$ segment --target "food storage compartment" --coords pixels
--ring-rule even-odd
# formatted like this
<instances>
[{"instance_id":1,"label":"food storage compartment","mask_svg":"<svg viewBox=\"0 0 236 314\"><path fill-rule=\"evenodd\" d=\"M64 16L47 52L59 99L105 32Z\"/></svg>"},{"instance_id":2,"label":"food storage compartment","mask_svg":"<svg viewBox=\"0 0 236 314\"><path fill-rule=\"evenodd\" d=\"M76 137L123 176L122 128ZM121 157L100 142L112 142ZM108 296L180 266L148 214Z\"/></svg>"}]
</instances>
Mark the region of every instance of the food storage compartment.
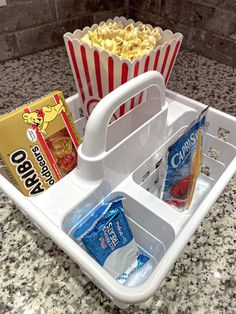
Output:
<instances>
[{"instance_id":1,"label":"food storage compartment","mask_svg":"<svg viewBox=\"0 0 236 314\"><path fill-rule=\"evenodd\" d=\"M218 119L216 120L212 120L212 116L214 116L214 112L210 109L207 117L205 130L201 171L197 181L193 198L191 205L188 211L190 213L198 207L212 188L221 177L224 172L236 156L236 149L234 145L232 145L233 141L232 135L230 139L231 132L221 126L222 122ZM133 174L133 180L143 188L157 197L159 197L159 170L162 159L169 146L179 138L188 125L197 115L197 111L198 110L186 113L169 125L168 140L139 167L136 170ZM169 107L169 115L174 114ZM213 131L214 136L208 132ZM185 124L187 120L191 120L186 124ZM170 122L171 118L167 121Z\"/></svg>"},{"instance_id":2,"label":"food storage compartment","mask_svg":"<svg viewBox=\"0 0 236 314\"><path fill-rule=\"evenodd\" d=\"M207 117L207 124L206 143L202 169L191 209L184 212L177 211L171 206L159 199L157 191L159 163L164 153L173 140L179 136L181 129L187 126L205 106L205 105L177 94L168 90L165 96L165 90L160 78L154 77L157 75L149 72L135 78L134 84L130 81L119 89L116 96L110 94L102 100L108 110L104 110L97 105L87 123L83 116L78 95L70 97L67 101L78 129L82 137L85 128L84 142L79 148L79 166L49 189L35 197L26 197L12 184L5 177L4 167L0 166L0 187L15 203L32 222L49 237L68 255L74 260L89 279L118 306L123 308L129 305L142 302L153 296L167 275L179 255L236 170L236 119L231 116L210 107ZM153 270L149 277L142 284L131 288L121 285L68 235L82 217L82 210L87 209L86 215L105 199L112 198L121 193L125 197L124 206L130 227L141 252L147 253L152 262ZM128 113L114 123L108 126L112 112L129 98L131 98L145 88L149 89L146 106L153 104L156 111L150 111L145 119L141 121L143 105ZM134 122L116 136L117 129L122 128L122 119L127 122ZM95 111L95 115L92 122L90 121Z\"/></svg>"},{"instance_id":3,"label":"food storage compartment","mask_svg":"<svg viewBox=\"0 0 236 314\"><path fill-rule=\"evenodd\" d=\"M174 230L169 223L168 223L134 199L123 192L114 192L107 196L104 203L120 195L124 197L122 201L126 217L136 243L139 249L139 253L143 253L149 257L152 265L152 273L168 249L175 239L175 234ZM90 215L96 211L101 204L100 204L94 208L89 209L78 207L71 211L65 218L62 225L63 232L65 232L73 238L73 232L82 221L86 221L90 216ZM82 215L85 209L87 215ZM87 203L89 205L89 199Z\"/></svg>"}]
</instances>

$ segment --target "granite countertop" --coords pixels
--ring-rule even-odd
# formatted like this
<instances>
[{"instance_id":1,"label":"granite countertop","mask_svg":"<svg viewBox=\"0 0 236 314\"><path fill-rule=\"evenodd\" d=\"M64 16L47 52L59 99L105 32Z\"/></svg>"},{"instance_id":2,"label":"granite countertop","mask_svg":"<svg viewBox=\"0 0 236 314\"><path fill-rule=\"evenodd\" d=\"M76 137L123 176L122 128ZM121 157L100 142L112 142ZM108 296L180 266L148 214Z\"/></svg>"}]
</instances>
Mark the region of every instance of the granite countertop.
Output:
<instances>
[{"instance_id":1,"label":"granite countertop","mask_svg":"<svg viewBox=\"0 0 236 314\"><path fill-rule=\"evenodd\" d=\"M81 273L79 267L50 240L40 233L4 194L0 191L0 313L42 314L67 313L197 313L235 313L236 305L235 293L236 289L235 242L236 214L235 210L236 204L236 181L234 177L230 182L208 214L178 259L162 286L151 299L139 305L132 306L126 311L120 310L104 297L102 293ZM75 87L69 64L64 47L61 47L0 64L0 113L47 93L55 89L61 89L67 97L75 93ZM168 88L229 113L236 114L235 97L236 70L232 68L187 51L182 50L179 55Z\"/></svg>"}]
</instances>

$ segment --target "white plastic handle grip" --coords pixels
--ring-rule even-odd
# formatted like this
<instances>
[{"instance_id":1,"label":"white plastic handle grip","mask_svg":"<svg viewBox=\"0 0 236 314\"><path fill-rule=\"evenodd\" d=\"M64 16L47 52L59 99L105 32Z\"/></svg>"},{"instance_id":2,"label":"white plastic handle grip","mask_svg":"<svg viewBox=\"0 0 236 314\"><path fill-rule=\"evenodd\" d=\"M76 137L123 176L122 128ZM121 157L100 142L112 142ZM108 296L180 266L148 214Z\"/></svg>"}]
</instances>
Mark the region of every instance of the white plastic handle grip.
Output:
<instances>
[{"instance_id":1,"label":"white plastic handle grip","mask_svg":"<svg viewBox=\"0 0 236 314\"><path fill-rule=\"evenodd\" d=\"M132 79L126 83L117 88L113 91L104 97L96 106L92 112L87 122L83 143L81 148L84 155L91 158L96 157L105 152L106 146L106 138L108 125L114 111L118 109L120 105L124 103L139 93L143 90L148 89L147 95L147 99L159 98L162 107L165 102L165 85L164 80L161 74L156 71L149 71Z\"/></svg>"}]
</instances>

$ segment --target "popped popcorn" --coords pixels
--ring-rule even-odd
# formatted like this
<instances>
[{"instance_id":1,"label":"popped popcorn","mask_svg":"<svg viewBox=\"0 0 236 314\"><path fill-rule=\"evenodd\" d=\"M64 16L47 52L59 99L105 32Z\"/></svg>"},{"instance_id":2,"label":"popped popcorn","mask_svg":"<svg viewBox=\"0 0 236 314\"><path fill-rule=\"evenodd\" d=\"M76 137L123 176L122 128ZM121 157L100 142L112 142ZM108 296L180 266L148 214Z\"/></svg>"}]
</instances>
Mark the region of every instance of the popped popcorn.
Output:
<instances>
[{"instance_id":1,"label":"popped popcorn","mask_svg":"<svg viewBox=\"0 0 236 314\"><path fill-rule=\"evenodd\" d=\"M153 28L147 25L141 24L135 27L132 23L127 25L126 27L120 22L109 22L98 26L97 28L92 31L91 30L80 39L82 43L85 43L91 46L94 46L101 50L105 50L112 54L116 54L122 58L126 58L132 61L146 54L155 49L160 42L161 36L159 28Z\"/></svg>"}]
</instances>

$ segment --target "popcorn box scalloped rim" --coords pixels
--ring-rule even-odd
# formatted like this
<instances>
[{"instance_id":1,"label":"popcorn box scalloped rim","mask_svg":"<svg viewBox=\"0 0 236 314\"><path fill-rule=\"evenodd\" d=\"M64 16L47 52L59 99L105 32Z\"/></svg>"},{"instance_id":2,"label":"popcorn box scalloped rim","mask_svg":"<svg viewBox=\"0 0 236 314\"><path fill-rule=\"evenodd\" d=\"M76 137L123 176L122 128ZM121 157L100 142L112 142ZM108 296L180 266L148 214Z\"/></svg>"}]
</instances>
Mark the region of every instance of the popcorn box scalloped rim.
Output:
<instances>
[{"instance_id":1,"label":"popcorn box scalloped rim","mask_svg":"<svg viewBox=\"0 0 236 314\"><path fill-rule=\"evenodd\" d=\"M122 58L115 54L111 54L105 50L100 50L96 47L81 42L80 40L89 30L93 30L99 26L109 22L121 22L126 26L131 23L137 26L144 23L135 21L124 17L115 17L115 18L95 24L90 27L86 26L83 30L76 30L72 33L69 32L64 35L64 39L67 51L76 85L78 91L82 101L84 114L88 118L96 104L107 94L127 81L140 74L150 70L158 70L163 76L167 85L176 58L184 36L180 33L174 33L169 30L163 30L159 27L161 38L160 44L148 54L146 54L132 61L126 58ZM113 114L113 121L122 116L127 112L143 102L145 98L145 93L141 93L126 103L121 105L119 109ZM150 27L153 28L150 24L145 24Z\"/></svg>"}]
</instances>

